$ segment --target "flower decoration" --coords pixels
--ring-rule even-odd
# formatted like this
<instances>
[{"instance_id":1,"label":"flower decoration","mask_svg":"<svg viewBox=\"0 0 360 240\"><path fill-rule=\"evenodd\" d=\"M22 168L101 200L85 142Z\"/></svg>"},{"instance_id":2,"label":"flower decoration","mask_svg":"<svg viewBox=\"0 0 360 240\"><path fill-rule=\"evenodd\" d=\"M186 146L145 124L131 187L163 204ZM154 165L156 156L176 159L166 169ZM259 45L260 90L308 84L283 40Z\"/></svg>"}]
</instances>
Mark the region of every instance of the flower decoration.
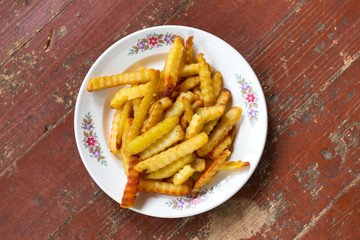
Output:
<instances>
[{"instance_id":1,"label":"flower decoration","mask_svg":"<svg viewBox=\"0 0 360 240\"><path fill-rule=\"evenodd\" d=\"M258 104L258 99L257 92L253 90L253 89L250 82L246 82L244 78L237 74L235 74L235 76L237 80L237 82L240 86L241 92L244 99L247 110L247 115L251 125L253 127L258 120L259 115Z\"/></svg>"},{"instance_id":2,"label":"flower decoration","mask_svg":"<svg viewBox=\"0 0 360 240\"><path fill-rule=\"evenodd\" d=\"M128 55L135 55L141 52L164 46L171 45L174 41L175 37L176 36L171 33L162 34L155 33L146 34L146 36L142 38L139 38L135 44L129 51Z\"/></svg>"},{"instance_id":3,"label":"flower decoration","mask_svg":"<svg viewBox=\"0 0 360 240\"><path fill-rule=\"evenodd\" d=\"M90 157L94 158L103 165L107 166L107 162L104 157L101 148L100 143L96 134L93 130L94 129L95 129L93 121L89 111L89 113L83 118L82 127L80 127L84 130L83 134L84 136L83 141L85 148L85 149L89 149Z\"/></svg>"},{"instance_id":4,"label":"flower decoration","mask_svg":"<svg viewBox=\"0 0 360 240\"><path fill-rule=\"evenodd\" d=\"M198 205L205 202L205 201L209 199L212 194L221 188L222 184L222 183L219 184L214 186L209 189L204 190L206 191L199 192L197 196L195 197L189 196L178 198L165 202L166 205L171 208L177 210L181 210L185 209L194 208Z\"/></svg>"}]
</instances>

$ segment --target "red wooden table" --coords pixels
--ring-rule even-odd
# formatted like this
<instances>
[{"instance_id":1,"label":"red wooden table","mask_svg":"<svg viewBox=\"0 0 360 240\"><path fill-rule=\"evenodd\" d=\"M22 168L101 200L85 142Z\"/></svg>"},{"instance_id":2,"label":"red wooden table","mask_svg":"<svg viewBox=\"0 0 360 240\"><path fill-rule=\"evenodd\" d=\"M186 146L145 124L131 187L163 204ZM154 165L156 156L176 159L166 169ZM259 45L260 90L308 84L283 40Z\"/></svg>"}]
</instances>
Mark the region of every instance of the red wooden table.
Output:
<instances>
[{"instance_id":1,"label":"red wooden table","mask_svg":"<svg viewBox=\"0 0 360 240\"><path fill-rule=\"evenodd\" d=\"M0 140L0 239L264 239L360 239L360 203L360 144L360 96L360 0L298 0L252 1L248 0L226 1L52 1L0 1ZM255 71L263 88L267 102L269 123L268 136L264 152L256 171L244 187L232 198L217 208L197 216L177 219L162 219L145 216L120 207L95 184L85 169L77 151L73 129L74 108L79 88L88 70L101 53L116 41L129 34L147 27L166 24L185 25L205 30L225 40L243 55Z\"/></svg>"}]
</instances>

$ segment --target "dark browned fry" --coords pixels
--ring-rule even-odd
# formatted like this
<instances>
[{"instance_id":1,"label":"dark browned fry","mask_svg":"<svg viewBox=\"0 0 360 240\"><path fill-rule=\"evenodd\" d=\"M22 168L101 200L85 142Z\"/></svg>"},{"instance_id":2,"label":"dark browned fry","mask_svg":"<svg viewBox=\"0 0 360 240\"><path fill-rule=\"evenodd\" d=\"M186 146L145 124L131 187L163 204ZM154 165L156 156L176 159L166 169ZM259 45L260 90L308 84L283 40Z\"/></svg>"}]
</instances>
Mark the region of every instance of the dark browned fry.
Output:
<instances>
[{"instance_id":1,"label":"dark browned fry","mask_svg":"<svg viewBox=\"0 0 360 240\"><path fill-rule=\"evenodd\" d=\"M141 158L137 155L132 155L130 160L128 173L127 180L123 194L123 195L120 206L124 208L129 208L134 206L137 192L138 192L139 181L140 173L134 169L135 165L140 162Z\"/></svg>"}]
</instances>

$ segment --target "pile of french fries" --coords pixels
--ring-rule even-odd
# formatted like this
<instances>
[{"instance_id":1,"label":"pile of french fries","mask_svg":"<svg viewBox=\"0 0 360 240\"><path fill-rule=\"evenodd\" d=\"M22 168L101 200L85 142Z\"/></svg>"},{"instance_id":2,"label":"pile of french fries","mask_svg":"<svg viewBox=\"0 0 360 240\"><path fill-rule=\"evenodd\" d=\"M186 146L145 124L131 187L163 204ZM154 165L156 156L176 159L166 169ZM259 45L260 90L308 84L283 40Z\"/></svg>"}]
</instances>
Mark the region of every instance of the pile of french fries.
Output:
<instances>
[{"instance_id":1,"label":"pile of french fries","mask_svg":"<svg viewBox=\"0 0 360 240\"><path fill-rule=\"evenodd\" d=\"M127 179L120 207L128 208L134 206L137 192L153 192L180 196L191 195L196 196L201 187L210 183L218 171L241 168L250 164L242 161L227 161L231 153L230 149L235 135L235 126L241 115L242 111L241 107L233 107L225 112L227 102L231 96L231 92L223 87L222 76L220 72L214 70L201 53L195 58L193 47L193 36L189 37L184 45L183 37L177 36L165 62L165 66L162 71L143 68L137 71L90 79L87 88L89 92L111 87L124 86L115 95L111 101L110 107L116 110L112 124L110 142L110 149L115 155L120 152Z\"/></svg>"}]
</instances>

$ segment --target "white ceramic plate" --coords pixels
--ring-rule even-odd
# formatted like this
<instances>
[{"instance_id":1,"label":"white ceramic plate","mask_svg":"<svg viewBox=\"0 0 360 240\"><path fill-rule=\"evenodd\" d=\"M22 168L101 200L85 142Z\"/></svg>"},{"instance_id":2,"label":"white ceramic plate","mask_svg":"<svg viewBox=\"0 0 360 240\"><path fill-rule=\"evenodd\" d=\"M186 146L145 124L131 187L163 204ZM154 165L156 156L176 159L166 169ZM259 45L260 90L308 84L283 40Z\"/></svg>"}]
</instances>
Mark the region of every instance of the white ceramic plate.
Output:
<instances>
[{"instance_id":1,"label":"white ceramic plate","mask_svg":"<svg viewBox=\"0 0 360 240\"><path fill-rule=\"evenodd\" d=\"M181 26L158 26L136 32L118 41L103 53L90 69L83 82L78 95L75 111L74 127L77 146L84 165L98 186L114 200L120 203L126 180L121 158L112 154L109 149L109 143L111 124L114 112L109 106L111 99L116 92L118 88L107 89L94 92L87 92L87 83L90 78L121 73L127 71L138 70L141 66L162 70L167 55L172 45L171 36L178 35L186 39L190 36L194 36L194 50L196 54L202 52L207 62L223 74L224 87L232 91L232 106L240 106L243 110L242 116L237 126L237 132L230 161L240 160L249 162L250 166L243 169L219 172L215 177L211 184L203 188L198 197L194 198L186 197L177 197L148 193L138 193L136 204L131 210L147 215L158 217L171 218L184 217L199 214L214 208L224 202L231 197L243 186L253 173L262 155L267 133L267 111L264 95L258 80L252 69L243 57L231 46L219 38L207 32L193 28ZM141 39L147 39L146 44Z\"/></svg>"}]
</instances>

